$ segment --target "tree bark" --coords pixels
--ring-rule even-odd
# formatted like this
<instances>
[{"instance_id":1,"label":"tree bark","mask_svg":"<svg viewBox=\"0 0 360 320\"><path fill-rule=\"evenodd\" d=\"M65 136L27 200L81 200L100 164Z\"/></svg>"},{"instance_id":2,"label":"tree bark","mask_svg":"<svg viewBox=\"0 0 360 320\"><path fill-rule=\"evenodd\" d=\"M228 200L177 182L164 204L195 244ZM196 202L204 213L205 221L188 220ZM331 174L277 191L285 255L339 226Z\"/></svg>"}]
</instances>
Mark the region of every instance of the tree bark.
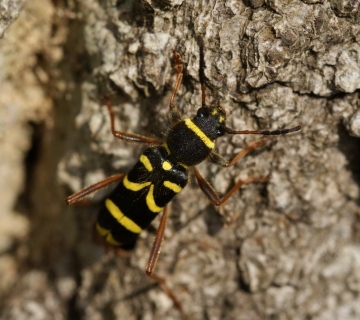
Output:
<instances>
[{"instance_id":1,"label":"tree bark","mask_svg":"<svg viewBox=\"0 0 360 320\"><path fill-rule=\"evenodd\" d=\"M2 206L1 223L0 268L4 281L0 286L0 318L8 319L181 319L167 294L144 273L154 234L149 230L142 233L134 251L126 256L106 254L102 248L93 243L91 234L98 207L65 207L64 198L74 192L115 173L128 172L144 149L143 145L125 143L111 136L108 112L101 99L109 97L117 114L116 127L121 130L163 138L168 130L168 104L176 76L172 55L175 49L184 61L184 78L175 101L184 117L193 117L201 104L199 76L199 40L204 43L206 104L219 103L228 111L227 125L235 130L278 129L302 125L301 133L272 137L266 146L250 154L229 169L220 168L207 161L197 167L220 194L225 194L238 180L253 176L269 176L269 182L246 185L220 208L214 208L200 190L194 178L170 205L170 215L161 254L156 269L157 274L164 277L180 301L189 319L360 319L360 211L359 207L360 119L359 97L360 79L360 1L214 1L165 0L121 1L80 0L64 1L37 0L27 2L22 12L0 41L0 52L3 72L0 110L2 114L1 169L4 173L0 194ZM217 142L218 152L228 160L257 137L241 135L221 138ZM94 194L93 201L98 203L110 189Z\"/></svg>"}]
</instances>

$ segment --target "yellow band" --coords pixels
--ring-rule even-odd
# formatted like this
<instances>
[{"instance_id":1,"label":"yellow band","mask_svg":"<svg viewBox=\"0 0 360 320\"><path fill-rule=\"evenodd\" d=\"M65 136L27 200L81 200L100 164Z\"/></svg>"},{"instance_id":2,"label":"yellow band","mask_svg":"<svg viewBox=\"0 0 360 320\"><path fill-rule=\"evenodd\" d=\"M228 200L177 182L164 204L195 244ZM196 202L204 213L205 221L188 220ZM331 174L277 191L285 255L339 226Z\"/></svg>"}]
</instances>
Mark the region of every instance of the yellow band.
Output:
<instances>
[{"instance_id":1,"label":"yellow band","mask_svg":"<svg viewBox=\"0 0 360 320\"><path fill-rule=\"evenodd\" d=\"M114 218L124 227L128 230L132 232L137 234L141 232L142 230L143 229L130 219L124 215L121 211L110 199L106 199L105 201L105 205L106 207Z\"/></svg>"},{"instance_id":2,"label":"yellow band","mask_svg":"<svg viewBox=\"0 0 360 320\"><path fill-rule=\"evenodd\" d=\"M176 193L180 192L183 189L180 186L170 181L164 181L163 185L169 189L170 189Z\"/></svg>"},{"instance_id":3,"label":"yellow band","mask_svg":"<svg viewBox=\"0 0 360 320\"><path fill-rule=\"evenodd\" d=\"M191 119L185 119L184 121L186 126L198 136L204 143L209 149L214 149L215 145L214 141L210 140L200 128L195 125Z\"/></svg>"},{"instance_id":4,"label":"yellow band","mask_svg":"<svg viewBox=\"0 0 360 320\"><path fill-rule=\"evenodd\" d=\"M156 213L160 212L163 208L156 205L153 193L154 187L154 186L152 183L149 189L148 193L146 197L146 203L150 211Z\"/></svg>"},{"instance_id":5,"label":"yellow band","mask_svg":"<svg viewBox=\"0 0 360 320\"><path fill-rule=\"evenodd\" d=\"M119 246L122 244L120 243L114 239L110 231L106 229L101 227L97 222L96 224L96 228L98 232L101 236L105 238L106 242L114 246Z\"/></svg>"},{"instance_id":6,"label":"yellow band","mask_svg":"<svg viewBox=\"0 0 360 320\"><path fill-rule=\"evenodd\" d=\"M153 169L153 168L150 161L148 157L142 154L139 159L142 164L143 164L147 171L151 172Z\"/></svg>"},{"instance_id":7,"label":"yellow band","mask_svg":"<svg viewBox=\"0 0 360 320\"><path fill-rule=\"evenodd\" d=\"M152 182L136 183L132 182L128 180L128 176L126 175L123 180L123 184L128 190L135 191L135 192L140 190L150 185L151 183Z\"/></svg>"}]
</instances>

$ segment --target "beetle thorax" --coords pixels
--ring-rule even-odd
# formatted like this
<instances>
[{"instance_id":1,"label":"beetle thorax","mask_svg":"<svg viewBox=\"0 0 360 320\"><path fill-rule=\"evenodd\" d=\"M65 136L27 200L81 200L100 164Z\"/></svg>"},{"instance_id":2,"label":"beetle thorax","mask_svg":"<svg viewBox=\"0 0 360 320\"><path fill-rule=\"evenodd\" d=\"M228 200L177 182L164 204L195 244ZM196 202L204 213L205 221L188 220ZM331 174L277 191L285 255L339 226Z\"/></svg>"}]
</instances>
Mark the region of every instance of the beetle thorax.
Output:
<instances>
[{"instance_id":1,"label":"beetle thorax","mask_svg":"<svg viewBox=\"0 0 360 320\"><path fill-rule=\"evenodd\" d=\"M222 108L217 106L218 107L203 107L199 109L196 116L192 119L185 119L176 124L171 128L167 138L167 146L170 153L169 157L174 161L187 166L192 166L197 164L206 159L214 148L216 138L224 134L223 128L225 120L225 112Z\"/></svg>"}]
</instances>

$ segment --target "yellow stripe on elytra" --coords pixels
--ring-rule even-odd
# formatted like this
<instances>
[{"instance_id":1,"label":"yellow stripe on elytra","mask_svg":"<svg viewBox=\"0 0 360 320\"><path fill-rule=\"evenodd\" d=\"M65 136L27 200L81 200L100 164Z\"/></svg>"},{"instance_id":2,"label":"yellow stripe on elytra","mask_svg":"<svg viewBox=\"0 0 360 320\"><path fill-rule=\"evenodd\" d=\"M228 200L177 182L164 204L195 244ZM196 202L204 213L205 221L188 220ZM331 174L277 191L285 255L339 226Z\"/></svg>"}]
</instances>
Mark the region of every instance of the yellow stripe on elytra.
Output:
<instances>
[{"instance_id":1,"label":"yellow stripe on elytra","mask_svg":"<svg viewBox=\"0 0 360 320\"><path fill-rule=\"evenodd\" d=\"M153 193L154 189L154 185L152 184L149 189L148 193L146 197L146 203L150 211L154 212L155 213L160 212L163 208L156 205Z\"/></svg>"},{"instance_id":2,"label":"yellow stripe on elytra","mask_svg":"<svg viewBox=\"0 0 360 320\"><path fill-rule=\"evenodd\" d=\"M99 234L103 237L104 237L106 241L110 244L114 246L120 246L121 244L121 243L115 240L112 235L110 231L101 227L97 222L96 224L96 228Z\"/></svg>"},{"instance_id":3,"label":"yellow stripe on elytra","mask_svg":"<svg viewBox=\"0 0 360 320\"><path fill-rule=\"evenodd\" d=\"M152 165L148 157L142 154L139 159L142 164L143 164L147 171L151 172L153 169Z\"/></svg>"},{"instance_id":4,"label":"yellow stripe on elytra","mask_svg":"<svg viewBox=\"0 0 360 320\"><path fill-rule=\"evenodd\" d=\"M162 168L167 171L171 169L172 167L171 163L167 161L164 161L162 165Z\"/></svg>"},{"instance_id":5,"label":"yellow stripe on elytra","mask_svg":"<svg viewBox=\"0 0 360 320\"><path fill-rule=\"evenodd\" d=\"M124 215L121 211L110 199L106 199L105 201L105 205L106 207L114 218L124 227L128 230L132 232L137 234L141 232L142 230L143 229L130 219Z\"/></svg>"},{"instance_id":6,"label":"yellow stripe on elytra","mask_svg":"<svg viewBox=\"0 0 360 320\"><path fill-rule=\"evenodd\" d=\"M177 193L181 191L183 189L180 186L170 181L164 181L163 185L167 188L172 190L173 192Z\"/></svg>"},{"instance_id":7,"label":"yellow stripe on elytra","mask_svg":"<svg viewBox=\"0 0 360 320\"><path fill-rule=\"evenodd\" d=\"M150 185L151 183L152 182L135 183L128 180L128 176L126 175L123 180L123 184L128 190L135 191L135 192L140 190Z\"/></svg>"},{"instance_id":8,"label":"yellow stripe on elytra","mask_svg":"<svg viewBox=\"0 0 360 320\"><path fill-rule=\"evenodd\" d=\"M210 140L200 128L195 125L191 119L185 119L184 121L186 126L198 136L204 143L209 149L214 149L215 145L214 141Z\"/></svg>"}]
</instances>

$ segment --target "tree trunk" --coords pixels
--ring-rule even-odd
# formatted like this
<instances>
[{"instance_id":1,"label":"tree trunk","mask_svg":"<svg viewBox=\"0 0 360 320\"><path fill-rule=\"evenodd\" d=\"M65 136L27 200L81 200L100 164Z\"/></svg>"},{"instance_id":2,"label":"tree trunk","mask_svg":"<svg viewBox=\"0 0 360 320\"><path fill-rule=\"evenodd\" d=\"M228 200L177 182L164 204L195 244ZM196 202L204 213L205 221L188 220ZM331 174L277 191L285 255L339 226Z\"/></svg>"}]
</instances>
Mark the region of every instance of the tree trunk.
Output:
<instances>
[{"instance_id":1,"label":"tree trunk","mask_svg":"<svg viewBox=\"0 0 360 320\"><path fill-rule=\"evenodd\" d=\"M360 211L359 207L360 119L359 97L360 79L360 3L330 0L306 1L219 1L161 0L125 1L75 0L71 1L29 0L0 42L1 83L0 108L1 119L0 244L0 315L1 319L180 319L181 315L165 292L144 273L154 234L150 229L142 233L135 249L125 256L108 253L92 241L92 230L99 202L111 189L95 194L90 207L66 207L64 197L112 174L129 171L145 147L116 140L111 134L108 114L102 100L110 97L116 114L116 127L120 130L163 138L168 130L168 104L176 76L172 55L174 49L181 55L184 65L184 80L174 101L184 117L193 117L201 104L199 76L199 42L204 48L206 104L218 103L228 111L227 126L236 130L279 129L302 125L302 132L270 138L267 145L251 153L230 169L221 168L207 161L197 167L222 196L240 179L255 176L269 176L268 182L247 184L220 208L214 208L200 190L192 175L188 186L171 202L169 220L161 253L156 269L176 295L189 319L360 319ZM236 134L217 139L217 151L229 160L246 145L260 137ZM4 1L10 17L15 17L16 3Z\"/></svg>"}]
</instances>

